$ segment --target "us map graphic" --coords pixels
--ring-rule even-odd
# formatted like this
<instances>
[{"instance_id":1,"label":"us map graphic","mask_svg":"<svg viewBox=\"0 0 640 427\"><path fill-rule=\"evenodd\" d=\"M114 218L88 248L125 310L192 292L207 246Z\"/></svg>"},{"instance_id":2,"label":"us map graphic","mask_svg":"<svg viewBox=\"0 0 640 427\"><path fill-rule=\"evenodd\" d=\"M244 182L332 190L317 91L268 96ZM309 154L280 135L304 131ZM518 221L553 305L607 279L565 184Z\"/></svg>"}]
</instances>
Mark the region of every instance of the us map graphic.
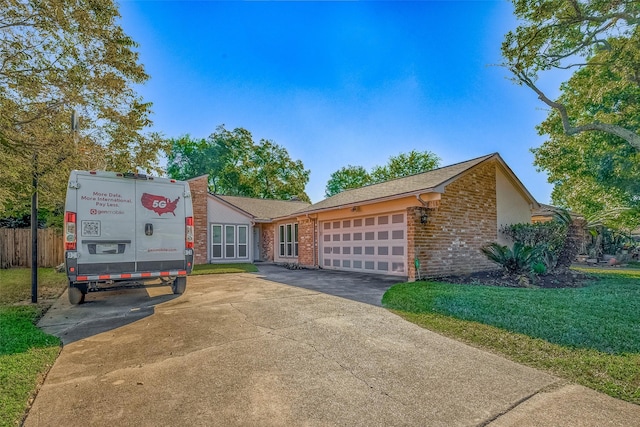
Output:
<instances>
[{"instance_id":1,"label":"us map graphic","mask_svg":"<svg viewBox=\"0 0 640 427\"><path fill-rule=\"evenodd\" d=\"M143 193L141 197L141 202L143 206L147 209L155 212L160 215L167 213L172 213L175 217L175 209L177 208L177 204L181 197L179 197L172 201L168 198L164 196L154 195L147 193Z\"/></svg>"}]
</instances>

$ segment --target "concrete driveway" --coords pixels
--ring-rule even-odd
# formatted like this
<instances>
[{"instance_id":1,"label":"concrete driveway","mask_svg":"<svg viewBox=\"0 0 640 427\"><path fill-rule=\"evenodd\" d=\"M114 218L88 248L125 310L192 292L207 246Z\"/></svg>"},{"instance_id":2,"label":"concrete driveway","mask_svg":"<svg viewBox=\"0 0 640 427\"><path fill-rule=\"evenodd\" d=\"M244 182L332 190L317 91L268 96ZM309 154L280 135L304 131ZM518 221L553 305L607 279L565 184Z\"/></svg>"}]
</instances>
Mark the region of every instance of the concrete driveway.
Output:
<instances>
[{"instance_id":1,"label":"concrete driveway","mask_svg":"<svg viewBox=\"0 0 640 427\"><path fill-rule=\"evenodd\" d=\"M197 425L206 426L334 426L465 426L634 425L640 417L640 408L581 387L425 330L409 323L382 308L266 280L260 273L190 277L186 294L174 298L167 287L133 291L148 294L89 294L87 305L69 306L64 295L41 321L43 328L61 335L66 343L43 385L24 425L29 426ZM72 332L80 327L82 334Z\"/></svg>"},{"instance_id":2,"label":"concrete driveway","mask_svg":"<svg viewBox=\"0 0 640 427\"><path fill-rule=\"evenodd\" d=\"M318 291L323 293L373 305L381 306L381 300L386 290L397 283L406 282L406 278L400 277L375 275L353 272L346 273L332 270L290 270L274 264L259 264L259 270L261 276L268 280L297 287Z\"/></svg>"}]
</instances>

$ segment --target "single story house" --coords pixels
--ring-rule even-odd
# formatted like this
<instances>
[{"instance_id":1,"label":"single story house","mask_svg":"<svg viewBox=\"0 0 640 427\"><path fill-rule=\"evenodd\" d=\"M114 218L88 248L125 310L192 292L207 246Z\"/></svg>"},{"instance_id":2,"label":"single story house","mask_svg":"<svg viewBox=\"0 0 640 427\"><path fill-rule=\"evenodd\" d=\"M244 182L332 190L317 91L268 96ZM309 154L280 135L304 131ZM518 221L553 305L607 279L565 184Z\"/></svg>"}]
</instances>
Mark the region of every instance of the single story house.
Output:
<instances>
[{"instance_id":1,"label":"single story house","mask_svg":"<svg viewBox=\"0 0 640 427\"><path fill-rule=\"evenodd\" d=\"M540 206L498 154L496 153L422 173L346 191L311 205L297 201L280 201L216 195L207 192L207 176L190 179L193 202L196 239L196 263L266 261L297 264L301 266L399 276L411 280L421 277L435 277L454 274L464 274L496 268L479 250L489 242L507 243L499 233L500 226L513 223L531 222L532 211Z\"/></svg>"}]
</instances>

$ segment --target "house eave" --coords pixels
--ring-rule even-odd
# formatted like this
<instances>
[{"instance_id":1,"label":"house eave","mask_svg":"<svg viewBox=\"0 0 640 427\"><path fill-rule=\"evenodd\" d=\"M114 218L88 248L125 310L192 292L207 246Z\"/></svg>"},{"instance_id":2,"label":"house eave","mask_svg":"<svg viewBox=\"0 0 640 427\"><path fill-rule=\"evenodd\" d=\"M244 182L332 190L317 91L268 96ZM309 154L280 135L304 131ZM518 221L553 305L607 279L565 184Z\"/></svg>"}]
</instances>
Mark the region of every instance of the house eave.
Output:
<instances>
[{"instance_id":1,"label":"house eave","mask_svg":"<svg viewBox=\"0 0 640 427\"><path fill-rule=\"evenodd\" d=\"M396 200L409 197L414 197L422 194L433 193L443 193L441 186L437 186L398 194L373 199L369 199L362 201L348 203L331 207L322 208L310 210L301 211L286 217L295 217L304 216L304 215L343 209L380 203L387 201ZM277 219L284 219L284 217Z\"/></svg>"}]
</instances>

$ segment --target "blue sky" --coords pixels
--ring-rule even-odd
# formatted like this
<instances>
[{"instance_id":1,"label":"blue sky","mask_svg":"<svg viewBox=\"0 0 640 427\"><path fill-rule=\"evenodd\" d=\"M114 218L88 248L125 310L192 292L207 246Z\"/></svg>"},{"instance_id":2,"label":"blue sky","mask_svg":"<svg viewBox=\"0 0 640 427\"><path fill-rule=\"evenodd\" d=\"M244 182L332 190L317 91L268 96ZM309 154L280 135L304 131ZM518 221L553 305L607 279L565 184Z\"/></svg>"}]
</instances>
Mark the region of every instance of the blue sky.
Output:
<instances>
[{"instance_id":1,"label":"blue sky","mask_svg":"<svg viewBox=\"0 0 640 427\"><path fill-rule=\"evenodd\" d=\"M443 166L498 151L510 167L539 202L548 203L551 190L544 173L536 172L530 148L539 146L545 139L536 134L535 126L547 116L544 107L532 92L509 81L507 70L493 65L501 62L500 47L504 34L517 26L509 1L356 2L303 2L121 1L122 28L139 44L140 59L152 79L137 89L144 99L153 103L153 130L172 138L187 134L199 138L206 137L222 124L228 129L242 127L252 132L254 140L269 139L285 147L292 158L301 160L312 173L306 191L314 203L324 198L325 186L331 173L348 164L369 167L385 164L389 157L412 149L433 151L442 159ZM558 82L541 82L553 96Z\"/></svg>"}]
</instances>

